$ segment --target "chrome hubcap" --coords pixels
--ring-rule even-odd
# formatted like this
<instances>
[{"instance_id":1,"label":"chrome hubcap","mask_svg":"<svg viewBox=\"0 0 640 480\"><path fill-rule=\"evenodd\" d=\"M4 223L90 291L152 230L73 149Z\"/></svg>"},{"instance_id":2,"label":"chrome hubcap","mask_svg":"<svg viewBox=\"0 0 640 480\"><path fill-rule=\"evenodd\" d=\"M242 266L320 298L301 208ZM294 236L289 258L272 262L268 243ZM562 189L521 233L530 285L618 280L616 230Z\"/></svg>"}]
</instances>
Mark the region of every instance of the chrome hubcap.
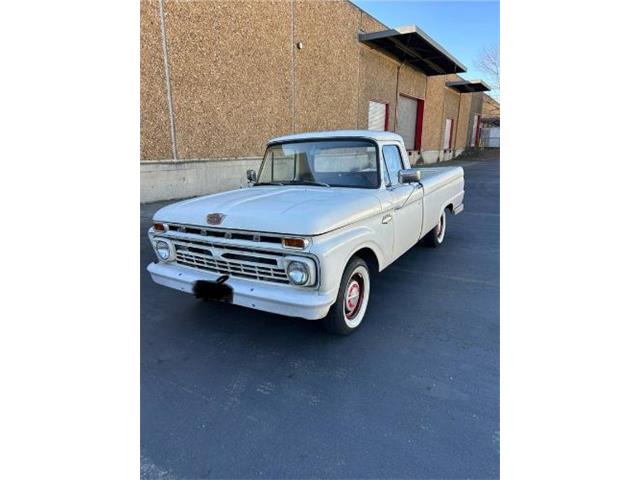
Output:
<instances>
[{"instance_id":1,"label":"chrome hubcap","mask_svg":"<svg viewBox=\"0 0 640 480\"><path fill-rule=\"evenodd\" d=\"M363 282L360 275L357 275L352 278L347 287L345 298L345 314L348 319L350 319L357 315L360 308L362 296Z\"/></svg>"}]
</instances>

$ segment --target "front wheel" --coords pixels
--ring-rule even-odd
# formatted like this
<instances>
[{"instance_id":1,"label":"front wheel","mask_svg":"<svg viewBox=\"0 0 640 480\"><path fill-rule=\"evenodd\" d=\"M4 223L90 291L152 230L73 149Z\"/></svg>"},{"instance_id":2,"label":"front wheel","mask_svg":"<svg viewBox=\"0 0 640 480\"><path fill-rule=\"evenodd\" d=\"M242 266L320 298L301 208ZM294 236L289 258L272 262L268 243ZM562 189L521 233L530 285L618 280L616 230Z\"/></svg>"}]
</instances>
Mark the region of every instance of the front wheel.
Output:
<instances>
[{"instance_id":1,"label":"front wheel","mask_svg":"<svg viewBox=\"0 0 640 480\"><path fill-rule=\"evenodd\" d=\"M358 328L362 321L366 312L369 299L370 285L370 274L366 262L358 257L353 257L347 265L343 274L337 299L335 303L331 308L327 316L323 320L323 324L326 330L332 333L342 335L348 335Z\"/></svg>"},{"instance_id":2,"label":"front wheel","mask_svg":"<svg viewBox=\"0 0 640 480\"><path fill-rule=\"evenodd\" d=\"M425 237L425 243L429 246L435 248L439 247L444 241L446 229L446 209L441 214L438 223Z\"/></svg>"}]
</instances>

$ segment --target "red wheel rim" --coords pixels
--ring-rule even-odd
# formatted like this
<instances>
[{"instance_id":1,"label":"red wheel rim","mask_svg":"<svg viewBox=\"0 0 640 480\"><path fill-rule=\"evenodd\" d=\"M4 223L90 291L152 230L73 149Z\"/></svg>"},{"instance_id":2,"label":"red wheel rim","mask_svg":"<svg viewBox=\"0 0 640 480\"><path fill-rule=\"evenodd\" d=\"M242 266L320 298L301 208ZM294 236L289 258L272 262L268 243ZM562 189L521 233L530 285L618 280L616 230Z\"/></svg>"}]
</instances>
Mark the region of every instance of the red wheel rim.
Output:
<instances>
[{"instance_id":1,"label":"red wheel rim","mask_svg":"<svg viewBox=\"0 0 640 480\"><path fill-rule=\"evenodd\" d=\"M364 281L361 274L355 274L350 280L347 285L345 293L344 308L345 317L350 320L357 316L363 301L364 295Z\"/></svg>"}]
</instances>

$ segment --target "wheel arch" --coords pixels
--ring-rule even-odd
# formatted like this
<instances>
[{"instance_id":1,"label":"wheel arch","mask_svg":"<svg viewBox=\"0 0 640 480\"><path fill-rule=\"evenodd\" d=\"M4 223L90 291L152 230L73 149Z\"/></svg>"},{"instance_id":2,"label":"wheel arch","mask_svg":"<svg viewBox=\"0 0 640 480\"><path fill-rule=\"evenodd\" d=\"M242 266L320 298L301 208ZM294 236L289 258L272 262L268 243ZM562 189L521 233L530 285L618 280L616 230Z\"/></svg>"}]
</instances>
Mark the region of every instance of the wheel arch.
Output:
<instances>
[{"instance_id":1,"label":"wheel arch","mask_svg":"<svg viewBox=\"0 0 640 480\"><path fill-rule=\"evenodd\" d=\"M380 261L376 253L372 248L366 246L358 249L351 254L347 262L347 265L351 259L357 256L358 257L365 261L369 269L373 273L378 273L380 270Z\"/></svg>"}]
</instances>

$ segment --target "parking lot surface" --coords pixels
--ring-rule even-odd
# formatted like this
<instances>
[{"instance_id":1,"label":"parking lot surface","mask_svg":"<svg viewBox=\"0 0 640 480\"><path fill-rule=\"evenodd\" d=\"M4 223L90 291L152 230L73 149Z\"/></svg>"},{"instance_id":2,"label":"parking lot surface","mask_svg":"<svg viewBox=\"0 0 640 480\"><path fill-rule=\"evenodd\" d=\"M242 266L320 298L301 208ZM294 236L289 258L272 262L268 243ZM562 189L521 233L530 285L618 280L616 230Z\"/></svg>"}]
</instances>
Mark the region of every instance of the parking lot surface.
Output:
<instances>
[{"instance_id":1,"label":"parking lot surface","mask_svg":"<svg viewBox=\"0 0 640 480\"><path fill-rule=\"evenodd\" d=\"M154 284L145 269L155 258L146 236L154 211L169 202L141 205L141 478L496 478L499 474L499 159L457 162L465 167L465 212L448 220L446 243L437 250L418 245L377 276L363 326L351 336L342 337L327 335L319 322L292 319L226 304L200 301L191 296Z\"/></svg>"}]
</instances>

